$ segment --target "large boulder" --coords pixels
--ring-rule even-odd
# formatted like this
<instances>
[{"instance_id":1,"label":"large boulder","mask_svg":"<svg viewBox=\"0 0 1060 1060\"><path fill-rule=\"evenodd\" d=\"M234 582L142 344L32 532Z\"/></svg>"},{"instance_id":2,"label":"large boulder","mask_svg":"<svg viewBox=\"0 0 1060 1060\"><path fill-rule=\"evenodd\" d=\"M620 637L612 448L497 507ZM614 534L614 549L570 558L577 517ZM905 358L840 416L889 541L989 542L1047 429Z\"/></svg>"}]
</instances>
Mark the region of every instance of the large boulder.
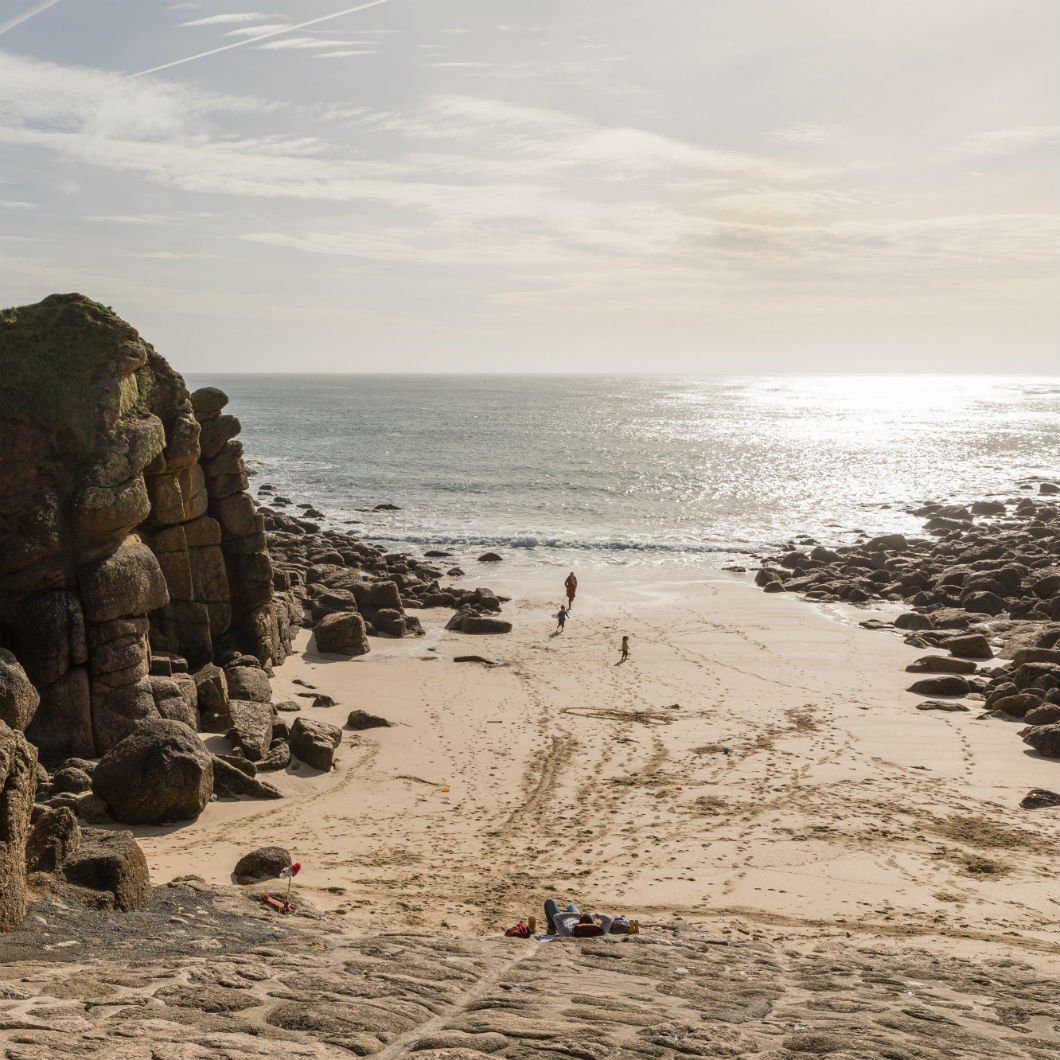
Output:
<instances>
[{"instance_id":1,"label":"large boulder","mask_svg":"<svg viewBox=\"0 0 1060 1060\"><path fill-rule=\"evenodd\" d=\"M105 754L93 773L93 790L105 803L116 820L132 824L154 824L195 819L209 802L213 789L213 766L210 755L195 732L178 721L159 719L145 722Z\"/></svg>"},{"instance_id":2,"label":"large boulder","mask_svg":"<svg viewBox=\"0 0 1060 1060\"><path fill-rule=\"evenodd\" d=\"M335 751L341 743L342 733L338 727L327 723L298 717L291 728L290 743L292 753L308 765L322 771L329 771L334 763Z\"/></svg>"},{"instance_id":3,"label":"large boulder","mask_svg":"<svg viewBox=\"0 0 1060 1060\"><path fill-rule=\"evenodd\" d=\"M94 829L83 829L80 844L67 857L63 866L63 874L68 881L81 887L108 893L115 908L126 912L145 908L151 900L152 890L146 858L131 832Z\"/></svg>"},{"instance_id":4,"label":"large boulder","mask_svg":"<svg viewBox=\"0 0 1060 1060\"><path fill-rule=\"evenodd\" d=\"M165 605L169 600L167 585L156 556L138 537L131 535L125 539L117 550L103 559L84 565L79 572L82 604L86 619L92 622L103 622L125 616L141 615Z\"/></svg>"},{"instance_id":5,"label":"large boulder","mask_svg":"<svg viewBox=\"0 0 1060 1060\"><path fill-rule=\"evenodd\" d=\"M248 759L254 761L262 759L270 748L273 730L273 709L271 704L253 701L232 699L229 704L229 712L232 724L225 734L230 743Z\"/></svg>"},{"instance_id":6,"label":"large boulder","mask_svg":"<svg viewBox=\"0 0 1060 1060\"><path fill-rule=\"evenodd\" d=\"M356 656L366 654L369 650L364 620L359 613L346 611L326 615L313 629L317 650L323 653Z\"/></svg>"},{"instance_id":7,"label":"large boulder","mask_svg":"<svg viewBox=\"0 0 1060 1060\"><path fill-rule=\"evenodd\" d=\"M38 692L13 654L6 650L0 648L0 719L13 729L24 732L36 713L40 700Z\"/></svg>"},{"instance_id":8,"label":"large boulder","mask_svg":"<svg viewBox=\"0 0 1060 1060\"><path fill-rule=\"evenodd\" d=\"M269 679L266 673L258 666L238 664L227 666L224 671L227 681L229 698L233 700L248 700L263 703L269 703L272 697Z\"/></svg>"},{"instance_id":9,"label":"large boulder","mask_svg":"<svg viewBox=\"0 0 1060 1060\"><path fill-rule=\"evenodd\" d=\"M0 721L0 931L7 931L19 925L25 916L27 898L25 881L26 873L25 854L36 790L37 756L35 748L29 744L21 732Z\"/></svg>"}]
</instances>

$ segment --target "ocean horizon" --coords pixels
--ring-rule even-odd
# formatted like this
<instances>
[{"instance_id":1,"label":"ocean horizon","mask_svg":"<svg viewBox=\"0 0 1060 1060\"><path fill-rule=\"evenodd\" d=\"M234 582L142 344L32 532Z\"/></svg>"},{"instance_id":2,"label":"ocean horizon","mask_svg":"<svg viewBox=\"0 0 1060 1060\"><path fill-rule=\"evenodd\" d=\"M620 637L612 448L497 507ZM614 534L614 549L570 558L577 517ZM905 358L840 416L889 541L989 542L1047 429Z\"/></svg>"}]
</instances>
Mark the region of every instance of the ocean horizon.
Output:
<instances>
[{"instance_id":1,"label":"ocean horizon","mask_svg":"<svg viewBox=\"0 0 1060 1060\"><path fill-rule=\"evenodd\" d=\"M696 562L716 567L767 551L798 533L835 544L856 539L857 533L919 532L921 522L904 510L927 501L961 501L1016 492L1020 482L1056 475L1055 424L1060 416L1060 377L1005 375L814 374L777 376L422 374L193 374L188 386L216 385L230 395L229 411L241 419L254 491L263 486L323 513L322 523L392 547L508 549L515 559L618 563ZM398 510L374 511L379 504L395 505Z\"/></svg>"}]
</instances>

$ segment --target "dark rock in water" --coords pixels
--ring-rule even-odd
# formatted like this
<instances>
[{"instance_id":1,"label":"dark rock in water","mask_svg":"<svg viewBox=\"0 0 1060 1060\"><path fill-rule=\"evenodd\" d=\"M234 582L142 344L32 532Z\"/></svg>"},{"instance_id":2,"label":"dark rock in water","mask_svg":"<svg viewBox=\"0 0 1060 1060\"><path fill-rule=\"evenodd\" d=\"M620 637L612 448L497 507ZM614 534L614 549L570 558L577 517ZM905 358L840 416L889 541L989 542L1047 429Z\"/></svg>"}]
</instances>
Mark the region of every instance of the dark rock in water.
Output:
<instances>
[{"instance_id":1,"label":"dark rock in water","mask_svg":"<svg viewBox=\"0 0 1060 1060\"><path fill-rule=\"evenodd\" d=\"M1022 809L1034 809L1060 807L1060 794L1039 788L1033 788L1022 799L1020 805Z\"/></svg>"},{"instance_id":2,"label":"dark rock in water","mask_svg":"<svg viewBox=\"0 0 1060 1060\"><path fill-rule=\"evenodd\" d=\"M92 775L93 792L103 800L116 820L132 824L156 824L197 818L209 801L213 790L213 769L210 755L196 734L179 722L159 719L142 723L136 730L105 754Z\"/></svg>"},{"instance_id":3,"label":"dark rock in water","mask_svg":"<svg viewBox=\"0 0 1060 1060\"><path fill-rule=\"evenodd\" d=\"M425 558L442 558L451 556L452 552L441 550L429 550L424 553Z\"/></svg>"},{"instance_id":4,"label":"dark rock in water","mask_svg":"<svg viewBox=\"0 0 1060 1060\"><path fill-rule=\"evenodd\" d=\"M346 726L355 730L363 730L378 727L390 727L391 723L386 719L380 716L373 715L363 710L358 709L350 712L347 719Z\"/></svg>"},{"instance_id":5,"label":"dark rock in water","mask_svg":"<svg viewBox=\"0 0 1060 1060\"><path fill-rule=\"evenodd\" d=\"M255 799L282 799L282 793L271 784L248 775L218 756L212 756L214 772L214 791L217 796L223 798L232 798L247 797Z\"/></svg>"},{"instance_id":6,"label":"dark rock in water","mask_svg":"<svg viewBox=\"0 0 1060 1060\"><path fill-rule=\"evenodd\" d=\"M868 551L908 551L909 544L905 536L901 534L890 534L876 537L871 539L865 543L864 548Z\"/></svg>"},{"instance_id":7,"label":"dark rock in water","mask_svg":"<svg viewBox=\"0 0 1060 1060\"><path fill-rule=\"evenodd\" d=\"M993 657L993 652L987 639L983 634L972 633L945 638L939 646L949 651L952 655L969 659L985 660Z\"/></svg>"},{"instance_id":8,"label":"dark rock in water","mask_svg":"<svg viewBox=\"0 0 1060 1060\"><path fill-rule=\"evenodd\" d=\"M375 511L401 511L400 507L390 503L382 503L374 506L372 510Z\"/></svg>"},{"instance_id":9,"label":"dark rock in water","mask_svg":"<svg viewBox=\"0 0 1060 1060\"><path fill-rule=\"evenodd\" d=\"M918 694L930 696L934 695L963 697L967 695L971 690L966 680L960 676L952 675L946 675L937 677L923 679L908 687L908 691Z\"/></svg>"},{"instance_id":10,"label":"dark rock in water","mask_svg":"<svg viewBox=\"0 0 1060 1060\"><path fill-rule=\"evenodd\" d=\"M894 624L897 629L920 630L928 630L934 628L934 624L929 616L920 614L916 612L908 612L900 615L896 618Z\"/></svg>"},{"instance_id":11,"label":"dark rock in water","mask_svg":"<svg viewBox=\"0 0 1060 1060\"><path fill-rule=\"evenodd\" d=\"M962 703L951 701L930 700L917 704L916 709L923 711L964 712L968 712L969 708Z\"/></svg>"},{"instance_id":12,"label":"dark rock in water","mask_svg":"<svg viewBox=\"0 0 1060 1060\"><path fill-rule=\"evenodd\" d=\"M123 911L142 909L151 901L152 893L146 859L131 832L84 829L79 846L68 855L63 867L63 874L68 881L79 886L112 894L114 907Z\"/></svg>"},{"instance_id":13,"label":"dark rock in water","mask_svg":"<svg viewBox=\"0 0 1060 1060\"><path fill-rule=\"evenodd\" d=\"M335 750L341 744L342 732L337 726L301 717L296 718L291 729L290 742L292 753L313 768L323 771L329 771L334 763Z\"/></svg>"},{"instance_id":14,"label":"dark rock in water","mask_svg":"<svg viewBox=\"0 0 1060 1060\"><path fill-rule=\"evenodd\" d=\"M1022 739L1044 757L1055 758L1060 758L1060 723L1050 725L1030 727L1021 733Z\"/></svg>"},{"instance_id":15,"label":"dark rock in water","mask_svg":"<svg viewBox=\"0 0 1060 1060\"><path fill-rule=\"evenodd\" d=\"M490 562L488 563L501 562L503 557L493 552L486 552L478 557L478 562Z\"/></svg>"},{"instance_id":16,"label":"dark rock in water","mask_svg":"<svg viewBox=\"0 0 1060 1060\"><path fill-rule=\"evenodd\" d=\"M461 568L457 567L453 567L446 572L449 577L462 577L466 574Z\"/></svg>"},{"instance_id":17,"label":"dark rock in water","mask_svg":"<svg viewBox=\"0 0 1060 1060\"><path fill-rule=\"evenodd\" d=\"M26 846L25 858L28 871L54 872L61 868L69 855L81 844L81 832L75 813L68 807L49 808L37 807L34 812L31 829Z\"/></svg>"},{"instance_id":18,"label":"dark rock in water","mask_svg":"<svg viewBox=\"0 0 1060 1060\"><path fill-rule=\"evenodd\" d=\"M1003 515L1007 512L1005 504L1001 502L985 501L981 500L973 503L970 508L971 514L980 516Z\"/></svg>"},{"instance_id":19,"label":"dark rock in water","mask_svg":"<svg viewBox=\"0 0 1060 1060\"><path fill-rule=\"evenodd\" d=\"M907 672L918 673L931 673L970 674L975 672L977 668L974 662L960 659L931 655L920 658L906 667Z\"/></svg>"},{"instance_id":20,"label":"dark rock in water","mask_svg":"<svg viewBox=\"0 0 1060 1060\"><path fill-rule=\"evenodd\" d=\"M313 629L317 650L322 653L343 655L352 657L367 654L369 648L364 620L361 615L355 612L341 612L325 616Z\"/></svg>"},{"instance_id":21,"label":"dark rock in water","mask_svg":"<svg viewBox=\"0 0 1060 1060\"><path fill-rule=\"evenodd\" d=\"M1053 495L1060 494L1060 485L1049 482L1043 482L1039 484L1039 495Z\"/></svg>"},{"instance_id":22,"label":"dark rock in water","mask_svg":"<svg viewBox=\"0 0 1060 1060\"><path fill-rule=\"evenodd\" d=\"M291 854L286 849L275 846L267 846L255 850L241 857L232 872L236 882L242 884L277 878L282 870L290 866L292 862Z\"/></svg>"}]
</instances>

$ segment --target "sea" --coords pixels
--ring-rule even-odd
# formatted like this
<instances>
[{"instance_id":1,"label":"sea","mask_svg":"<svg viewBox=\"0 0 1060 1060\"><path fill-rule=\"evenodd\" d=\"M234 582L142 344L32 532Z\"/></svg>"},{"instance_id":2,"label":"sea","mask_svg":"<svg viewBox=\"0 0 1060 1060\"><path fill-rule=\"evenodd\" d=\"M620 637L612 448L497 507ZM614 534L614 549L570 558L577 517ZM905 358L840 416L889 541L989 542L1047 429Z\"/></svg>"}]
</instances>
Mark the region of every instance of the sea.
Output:
<instances>
[{"instance_id":1,"label":"sea","mask_svg":"<svg viewBox=\"0 0 1060 1060\"><path fill-rule=\"evenodd\" d=\"M188 387L218 386L230 396L228 411L239 417L253 491L268 483L281 495L323 512L322 525L341 528L394 551L422 552L432 547L494 552L520 564L689 564L718 568L768 554L798 534L829 544L851 543L859 533L919 532L922 522L907 511L925 502L1034 495L1037 480L1060 477L1060 377L919 375L831 375L779 377L424 375L192 375Z\"/></svg>"}]
</instances>

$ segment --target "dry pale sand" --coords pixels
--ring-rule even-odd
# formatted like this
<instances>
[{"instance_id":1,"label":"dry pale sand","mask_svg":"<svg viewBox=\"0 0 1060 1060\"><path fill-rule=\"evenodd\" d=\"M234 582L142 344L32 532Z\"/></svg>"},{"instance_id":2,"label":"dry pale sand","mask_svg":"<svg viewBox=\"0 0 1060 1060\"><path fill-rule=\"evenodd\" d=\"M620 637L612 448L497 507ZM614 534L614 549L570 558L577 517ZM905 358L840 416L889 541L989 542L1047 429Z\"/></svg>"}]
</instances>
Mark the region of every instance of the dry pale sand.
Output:
<instances>
[{"instance_id":1,"label":"dry pale sand","mask_svg":"<svg viewBox=\"0 0 1060 1060\"><path fill-rule=\"evenodd\" d=\"M355 931L439 927L491 934L540 909L542 898L552 894L592 908L743 937L784 938L887 937L976 954L992 943L1040 960L1052 942L1058 910L1055 869L1060 827L1053 811L1021 812L1018 801L1030 785L1060 789L1060 764L1032 756L1002 721L950 714L917 711L904 666L919 654L891 633L865 631L856 623L881 611L819 609L787 596L764 595L741 577L615 568L580 571L582 587L565 633L552 636L564 569L514 579L495 569L477 580L514 597L504 610L516 627L510 636L473 638L443 631L448 611L421 612L427 637L401 641L373 639L370 656L345 661L311 652L307 633L273 682L277 701L308 691L296 678L337 700L333 708L303 707L305 715L340 724L354 707L384 715L394 727L345 736L338 769L324 776L306 768L270 777L288 796L283 802L217 802L192 826L138 830L156 883L190 872L224 884L240 854L265 844L285 845L304 866L295 889L318 907L338 909ZM465 652L489 656L497 666L451 661ZM631 636L631 659L616 666L621 634Z\"/></svg>"}]
</instances>

